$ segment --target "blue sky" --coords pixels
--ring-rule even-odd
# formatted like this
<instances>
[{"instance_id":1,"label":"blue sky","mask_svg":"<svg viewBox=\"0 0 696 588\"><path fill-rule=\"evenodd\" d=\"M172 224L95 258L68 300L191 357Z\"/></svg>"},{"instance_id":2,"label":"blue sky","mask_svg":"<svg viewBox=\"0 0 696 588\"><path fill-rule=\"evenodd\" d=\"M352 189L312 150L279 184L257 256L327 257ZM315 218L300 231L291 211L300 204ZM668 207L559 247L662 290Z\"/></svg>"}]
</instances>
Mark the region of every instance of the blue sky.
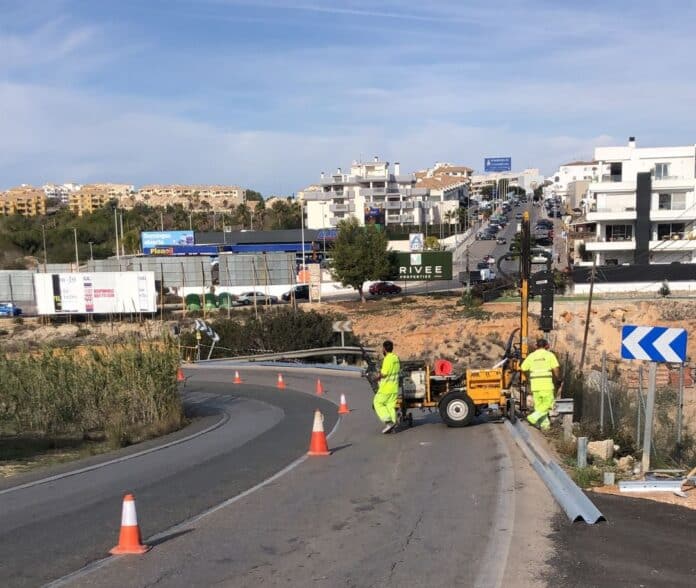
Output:
<instances>
[{"instance_id":1,"label":"blue sky","mask_svg":"<svg viewBox=\"0 0 696 588\"><path fill-rule=\"evenodd\" d=\"M483 157L511 155L515 169L534 166L549 174L563 161L590 156L595 145L622 144L633 134L640 145L683 145L696 143L696 78L693 73L695 1L611 2L399 0L0 0L0 185L2 189L21 183L112 181L135 183L237 183L270 194L290 194L317 180L320 172L348 166L352 160L378 155L411 171L445 160L481 169Z\"/></svg>"}]
</instances>

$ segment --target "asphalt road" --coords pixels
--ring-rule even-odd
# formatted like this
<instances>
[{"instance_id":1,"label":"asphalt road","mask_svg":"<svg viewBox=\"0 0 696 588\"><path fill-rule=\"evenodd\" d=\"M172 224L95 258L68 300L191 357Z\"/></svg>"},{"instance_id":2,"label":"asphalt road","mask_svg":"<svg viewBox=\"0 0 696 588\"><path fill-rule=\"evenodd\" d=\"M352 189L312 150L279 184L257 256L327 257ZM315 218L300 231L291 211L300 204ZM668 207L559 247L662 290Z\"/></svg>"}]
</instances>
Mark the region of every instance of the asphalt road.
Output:
<instances>
[{"instance_id":1,"label":"asphalt road","mask_svg":"<svg viewBox=\"0 0 696 588\"><path fill-rule=\"evenodd\" d=\"M191 517L258 483L276 472L305 452L315 406L325 411L327 428L331 428L336 421L335 406L327 401L288 389L282 392L256 384L233 387L228 373L218 379L208 378L203 384L194 373L187 383L185 397L188 406L205 414L217 413L226 419L218 428L187 442L84 473L13 491L4 486L0 491L0 575L1 586L36 586L69 573L92 561L105 556L118 537L122 495L134 491L143 535L148 537ZM289 378L289 388L297 380Z\"/></svg>"},{"instance_id":2,"label":"asphalt road","mask_svg":"<svg viewBox=\"0 0 696 588\"><path fill-rule=\"evenodd\" d=\"M607 518L607 522L595 526L568 525L560 515L554 520L551 538L556 548L544 575L549 585L564 588L590 588L641 587L690 588L696 585L696 560L694 556L694 538L696 534L696 512L681 507L640 499L597 494L591 494L591 498Z\"/></svg>"},{"instance_id":3,"label":"asphalt road","mask_svg":"<svg viewBox=\"0 0 696 588\"><path fill-rule=\"evenodd\" d=\"M529 562L550 550L544 539L544 522L557 511L546 490L505 437L500 424L482 423L463 429L447 429L435 414L417 414L416 426L393 435L382 435L371 407L372 393L364 379L352 378L326 382L327 395L335 401L343 391L353 411L341 421L329 444L334 452L330 457L308 458L280 478L178 531L143 557L110 558L107 564L73 577L69 586L293 586L463 586L542 585ZM229 377L229 372L217 367L197 376L215 381ZM246 373L247 378L255 383L272 383L274 374ZM283 439L277 439L277 450L283 452Z\"/></svg>"}]
</instances>

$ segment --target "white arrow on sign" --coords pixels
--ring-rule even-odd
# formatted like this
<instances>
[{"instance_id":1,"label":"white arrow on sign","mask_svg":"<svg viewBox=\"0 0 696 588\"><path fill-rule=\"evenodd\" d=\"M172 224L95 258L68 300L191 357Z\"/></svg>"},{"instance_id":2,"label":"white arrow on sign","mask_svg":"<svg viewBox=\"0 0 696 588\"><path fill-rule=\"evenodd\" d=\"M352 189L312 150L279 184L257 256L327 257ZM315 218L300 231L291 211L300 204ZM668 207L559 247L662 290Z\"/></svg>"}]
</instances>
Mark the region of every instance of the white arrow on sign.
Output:
<instances>
[{"instance_id":1,"label":"white arrow on sign","mask_svg":"<svg viewBox=\"0 0 696 588\"><path fill-rule=\"evenodd\" d=\"M641 359L651 361L652 359L640 345L640 342L647 333L652 330L652 327L646 327L638 326L623 340L623 344L636 359Z\"/></svg>"},{"instance_id":2,"label":"white arrow on sign","mask_svg":"<svg viewBox=\"0 0 696 588\"><path fill-rule=\"evenodd\" d=\"M335 332L352 332L352 325L351 321L336 321L332 323L332 330Z\"/></svg>"},{"instance_id":3,"label":"white arrow on sign","mask_svg":"<svg viewBox=\"0 0 696 588\"><path fill-rule=\"evenodd\" d=\"M683 329L677 328L669 328L653 342L653 347L661 353L665 362L680 363L682 362L682 358L677 354L671 346L671 344L683 331Z\"/></svg>"}]
</instances>

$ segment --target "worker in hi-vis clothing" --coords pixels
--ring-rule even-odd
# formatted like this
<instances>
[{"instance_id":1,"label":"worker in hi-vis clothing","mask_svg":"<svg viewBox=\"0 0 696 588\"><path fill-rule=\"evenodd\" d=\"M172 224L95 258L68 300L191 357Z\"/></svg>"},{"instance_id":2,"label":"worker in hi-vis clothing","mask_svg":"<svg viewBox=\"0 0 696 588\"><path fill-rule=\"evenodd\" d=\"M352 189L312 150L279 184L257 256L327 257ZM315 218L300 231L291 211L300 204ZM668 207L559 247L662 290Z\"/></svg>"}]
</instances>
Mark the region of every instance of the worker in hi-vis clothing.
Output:
<instances>
[{"instance_id":1,"label":"worker in hi-vis clothing","mask_svg":"<svg viewBox=\"0 0 696 588\"><path fill-rule=\"evenodd\" d=\"M399 386L400 362L399 358L393 351L394 346L392 341L386 340L383 344L384 359L383 359L379 375L377 377L379 384L378 389L374 396L373 403L374 409L378 417L385 425L382 433L387 434L395 427L396 421L396 408Z\"/></svg>"},{"instance_id":2,"label":"worker in hi-vis clothing","mask_svg":"<svg viewBox=\"0 0 696 588\"><path fill-rule=\"evenodd\" d=\"M527 356L521 365L521 371L525 373L529 381L534 404L534 411L527 416L528 423L547 431L550 427L549 413L553 408L555 400L555 384L560 380L560 368L559 363L554 353L550 351L548 343L544 338L537 339L536 350Z\"/></svg>"}]
</instances>

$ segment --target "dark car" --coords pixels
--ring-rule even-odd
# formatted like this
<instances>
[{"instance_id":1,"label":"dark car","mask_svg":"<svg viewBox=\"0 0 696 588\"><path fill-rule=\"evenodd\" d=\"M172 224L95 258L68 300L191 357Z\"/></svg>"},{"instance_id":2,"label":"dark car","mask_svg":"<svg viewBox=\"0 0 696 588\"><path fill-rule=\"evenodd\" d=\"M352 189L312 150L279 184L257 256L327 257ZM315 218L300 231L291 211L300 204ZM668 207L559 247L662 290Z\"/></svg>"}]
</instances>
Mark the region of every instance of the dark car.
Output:
<instances>
[{"instance_id":1,"label":"dark car","mask_svg":"<svg viewBox=\"0 0 696 588\"><path fill-rule=\"evenodd\" d=\"M289 291L282 294L281 296L282 300L287 301L291 301L294 292L295 299L299 300L304 299L309 300L309 285L304 284L302 285L298 285L293 288Z\"/></svg>"},{"instance_id":2,"label":"dark car","mask_svg":"<svg viewBox=\"0 0 696 588\"><path fill-rule=\"evenodd\" d=\"M495 234L493 232L486 230L477 233L476 238L479 240L492 240L495 238Z\"/></svg>"},{"instance_id":3,"label":"dark car","mask_svg":"<svg viewBox=\"0 0 696 588\"><path fill-rule=\"evenodd\" d=\"M497 237L496 239L496 243L499 244L506 244L507 242L506 238L502 237Z\"/></svg>"},{"instance_id":4,"label":"dark car","mask_svg":"<svg viewBox=\"0 0 696 588\"><path fill-rule=\"evenodd\" d=\"M390 282L385 282L376 282L370 285L369 290L370 295L390 295L399 294L402 289L397 285Z\"/></svg>"}]
</instances>

